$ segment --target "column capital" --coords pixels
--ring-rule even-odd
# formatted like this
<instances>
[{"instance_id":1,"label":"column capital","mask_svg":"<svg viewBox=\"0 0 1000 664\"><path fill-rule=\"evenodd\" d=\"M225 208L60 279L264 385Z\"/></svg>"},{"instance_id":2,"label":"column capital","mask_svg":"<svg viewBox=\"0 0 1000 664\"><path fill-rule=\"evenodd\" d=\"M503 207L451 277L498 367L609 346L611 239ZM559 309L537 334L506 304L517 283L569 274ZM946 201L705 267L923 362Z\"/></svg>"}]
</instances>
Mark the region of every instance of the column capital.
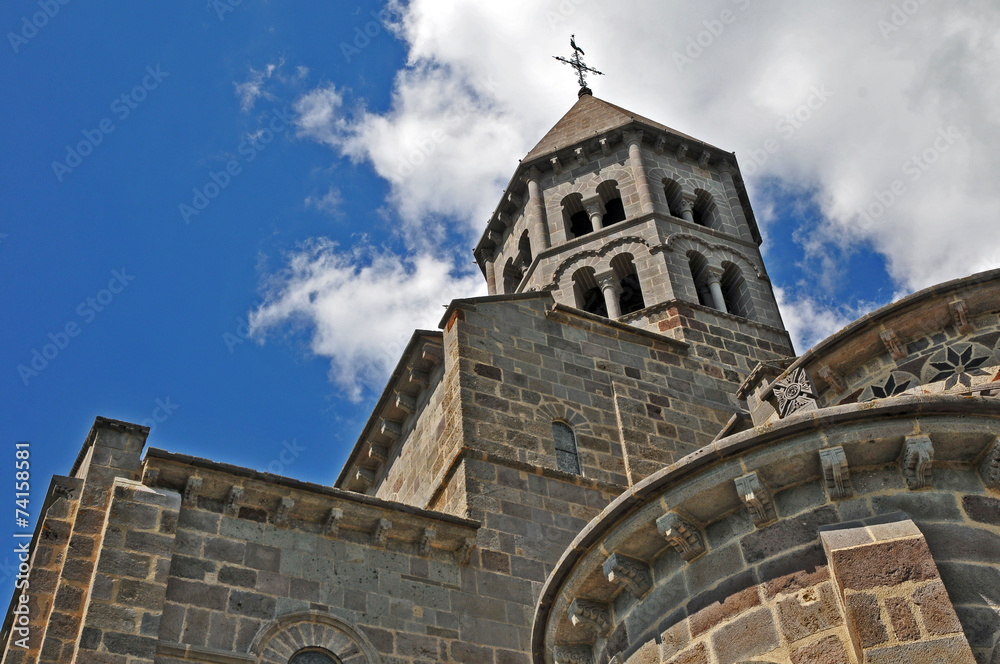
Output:
<instances>
[{"instance_id":1,"label":"column capital","mask_svg":"<svg viewBox=\"0 0 1000 664\"><path fill-rule=\"evenodd\" d=\"M615 273L611 268L602 272L595 274L595 278L602 290L606 290L610 289L614 291L616 295L621 295L622 289Z\"/></svg>"},{"instance_id":2,"label":"column capital","mask_svg":"<svg viewBox=\"0 0 1000 664\"><path fill-rule=\"evenodd\" d=\"M639 130L632 130L623 132L623 141L631 147L632 144L641 144L644 132L640 128Z\"/></svg>"},{"instance_id":3,"label":"column capital","mask_svg":"<svg viewBox=\"0 0 1000 664\"><path fill-rule=\"evenodd\" d=\"M587 213L591 215L598 213L602 215L606 213L606 210L604 204L599 195L595 195L583 200L582 199L582 204Z\"/></svg>"}]
</instances>

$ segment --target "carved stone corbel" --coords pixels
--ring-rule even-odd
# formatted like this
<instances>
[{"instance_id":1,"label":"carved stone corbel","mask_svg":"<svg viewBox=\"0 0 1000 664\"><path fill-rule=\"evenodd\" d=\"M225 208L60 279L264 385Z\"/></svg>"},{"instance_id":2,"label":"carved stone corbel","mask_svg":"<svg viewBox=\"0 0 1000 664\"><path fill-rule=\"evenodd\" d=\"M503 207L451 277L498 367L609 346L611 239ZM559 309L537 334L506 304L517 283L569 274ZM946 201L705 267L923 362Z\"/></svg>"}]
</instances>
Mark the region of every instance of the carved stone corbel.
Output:
<instances>
[{"instance_id":1,"label":"carved stone corbel","mask_svg":"<svg viewBox=\"0 0 1000 664\"><path fill-rule=\"evenodd\" d=\"M853 491L850 481L849 467L843 446L837 446L820 450L819 455L826 488L831 499L840 499L850 497Z\"/></svg>"},{"instance_id":2,"label":"carved stone corbel","mask_svg":"<svg viewBox=\"0 0 1000 664\"><path fill-rule=\"evenodd\" d=\"M555 664L594 664L593 650L591 646L580 644L574 644L572 645L556 645L553 650L553 657Z\"/></svg>"},{"instance_id":3,"label":"carved stone corbel","mask_svg":"<svg viewBox=\"0 0 1000 664\"><path fill-rule=\"evenodd\" d=\"M582 167L587 165L588 161L585 148L581 146L575 149L574 153L576 157L577 165Z\"/></svg>"},{"instance_id":4,"label":"carved stone corbel","mask_svg":"<svg viewBox=\"0 0 1000 664\"><path fill-rule=\"evenodd\" d=\"M704 537L700 529L682 518L677 512L671 511L658 518L656 522L657 530L680 555L685 560L690 562L705 552Z\"/></svg>"},{"instance_id":5,"label":"carved stone corbel","mask_svg":"<svg viewBox=\"0 0 1000 664\"><path fill-rule=\"evenodd\" d=\"M237 486L233 486L228 493L225 506L225 512L228 516L237 517L244 497L244 488Z\"/></svg>"},{"instance_id":6,"label":"carved stone corbel","mask_svg":"<svg viewBox=\"0 0 1000 664\"><path fill-rule=\"evenodd\" d=\"M900 462L902 473L909 489L914 490L925 488L932 485L932 474L934 451L932 442L928 436L924 435L906 437Z\"/></svg>"},{"instance_id":7,"label":"carved stone corbel","mask_svg":"<svg viewBox=\"0 0 1000 664\"><path fill-rule=\"evenodd\" d=\"M443 348L441 344L433 343L425 343L421 350L421 355L422 359L429 361L434 364L439 366L443 361Z\"/></svg>"},{"instance_id":8,"label":"carved stone corbel","mask_svg":"<svg viewBox=\"0 0 1000 664\"><path fill-rule=\"evenodd\" d=\"M295 504L294 500L288 497L283 497L280 501L274 516L274 523L277 525L287 525L289 521L290 513Z\"/></svg>"},{"instance_id":9,"label":"carved stone corbel","mask_svg":"<svg viewBox=\"0 0 1000 664\"><path fill-rule=\"evenodd\" d=\"M388 460L388 447L378 444L370 442L368 454L369 458L379 463L383 463Z\"/></svg>"},{"instance_id":10,"label":"carved stone corbel","mask_svg":"<svg viewBox=\"0 0 1000 664\"><path fill-rule=\"evenodd\" d=\"M429 386L429 376L428 372L410 367L408 376L410 381L425 389Z\"/></svg>"},{"instance_id":11,"label":"carved stone corbel","mask_svg":"<svg viewBox=\"0 0 1000 664\"><path fill-rule=\"evenodd\" d=\"M773 521L777 518L771 493L755 471L734 479L738 495L750 514L752 520L756 527L761 527Z\"/></svg>"},{"instance_id":12,"label":"carved stone corbel","mask_svg":"<svg viewBox=\"0 0 1000 664\"><path fill-rule=\"evenodd\" d=\"M388 531L392 528L392 521L381 517L376 523L371 535L373 545L383 547L386 543Z\"/></svg>"},{"instance_id":13,"label":"carved stone corbel","mask_svg":"<svg viewBox=\"0 0 1000 664\"><path fill-rule=\"evenodd\" d=\"M840 374L829 367L824 365L819 368L818 375L824 380L837 392L844 392L847 388L846 383L840 375Z\"/></svg>"},{"instance_id":14,"label":"carved stone corbel","mask_svg":"<svg viewBox=\"0 0 1000 664\"><path fill-rule=\"evenodd\" d=\"M610 633L612 626L608 604L600 601L576 598L570 605L568 612L571 621L574 626L587 625L592 625L597 635L604 637Z\"/></svg>"},{"instance_id":15,"label":"carved stone corbel","mask_svg":"<svg viewBox=\"0 0 1000 664\"><path fill-rule=\"evenodd\" d=\"M396 395L395 403L396 407L410 414L415 413L417 406L416 397L404 393L398 392Z\"/></svg>"},{"instance_id":16,"label":"carved stone corbel","mask_svg":"<svg viewBox=\"0 0 1000 664\"><path fill-rule=\"evenodd\" d=\"M666 148L667 144L667 139L665 135L660 135L657 140L654 149L657 154L663 154Z\"/></svg>"},{"instance_id":17,"label":"carved stone corbel","mask_svg":"<svg viewBox=\"0 0 1000 664\"><path fill-rule=\"evenodd\" d=\"M382 418L380 419L379 430L381 434L393 440L399 439L402 433L402 423L396 422Z\"/></svg>"},{"instance_id":18,"label":"carved stone corbel","mask_svg":"<svg viewBox=\"0 0 1000 664\"><path fill-rule=\"evenodd\" d=\"M649 566L642 562L628 557L618 553L614 553L603 563L602 570L609 581L629 590L637 600L642 597L652 589L652 578Z\"/></svg>"},{"instance_id":19,"label":"carved stone corbel","mask_svg":"<svg viewBox=\"0 0 1000 664\"><path fill-rule=\"evenodd\" d=\"M557 174L561 173L563 169L563 165L560 161L558 156L554 156L550 158L550 163L552 166L555 173Z\"/></svg>"},{"instance_id":20,"label":"carved stone corbel","mask_svg":"<svg viewBox=\"0 0 1000 664\"><path fill-rule=\"evenodd\" d=\"M203 478L192 476L187 480L183 494L182 505L189 507L197 507L198 495L201 489L203 482Z\"/></svg>"},{"instance_id":21,"label":"carved stone corbel","mask_svg":"<svg viewBox=\"0 0 1000 664\"><path fill-rule=\"evenodd\" d=\"M989 446L979 466L979 471L983 482L987 488L1000 492L1000 436L997 436Z\"/></svg>"},{"instance_id":22,"label":"carved stone corbel","mask_svg":"<svg viewBox=\"0 0 1000 664\"><path fill-rule=\"evenodd\" d=\"M466 538L456 550L455 553L456 562L460 565L464 566L469 564L472 552L476 546L475 538Z\"/></svg>"},{"instance_id":23,"label":"carved stone corbel","mask_svg":"<svg viewBox=\"0 0 1000 664\"><path fill-rule=\"evenodd\" d=\"M417 547L418 555L426 557L428 556L432 548L432 544L436 537L436 531L430 528L425 528L422 533Z\"/></svg>"},{"instance_id":24,"label":"carved stone corbel","mask_svg":"<svg viewBox=\"0 0 1000 664\"><path fill-rule=\"evenodd\" d=\"M683 161L685 158L689 149L687 145L682 142L677 147L675 155L678 161Z\"/></svg>"},{"instance_id":25,"label":"carved stone corbel","mask_svg":"<svg viewBox=\"0 0 1000 664\"><path fill-rule=\"evenodd\" d=\"M606 156L610 155L611 151L610 145L609 141L607 137L599 139L599 145L601 146L602 154Z\"/></svg>"},{"instance_id":26,"label":"carved stone corbel","mask_svg":"<svg viewBox=\"0 0 1000 664\"><path fill-rule=\"evenodd\" d=\"M699 155L698 163L699 167L704 169L708 167L711 155L708 151L704 151Z\"/></svg>"},{"instance_id":27,"label":"carved stone corbel","mask_svg":"<svg viewBox=\"0 0 1000 664\"><path fill-rule=\"evenodd\" d=\"M953 323L957 331L962 334L970 334L975 330L975 326L971 324L968 318L968 309L964 300L958 300L950 303L949 307Z\"/></svg>"},{"instance_id":28,"label":"carved stone corbel","mask_svg":"<svg viewBox=\"0 0 1000 664\"><path fill-rule=\"evenodd\" d=\"M907 351L904 345L899 341L898 336L894 330L885 330L880 333L880 338L893 360L898 361L907 357Z\"/></svg>"},{"instance_id":29,"label":"carved stone corbel","mask_svg":"<svg viewBox=\"0 0 1000 664\"><path fill-rule=\"evenodd\" d=\"M340 524L344 515L342 510L338 508L331 508L329 512L324 526L325 532L328 536L336 536L339 534Z\"/></svg>"},{"instance_id":30,"label":"carved stone corbel","mask_svg":"<svg viewBox=\"0 0 1000 664\"><path fill-rule=\"evenodd\" d=\"M377 474L377 470L364 467L359 467L356 472L355 478L364 485L366 489L374 485Z\"/></svg>"}]
</instances>

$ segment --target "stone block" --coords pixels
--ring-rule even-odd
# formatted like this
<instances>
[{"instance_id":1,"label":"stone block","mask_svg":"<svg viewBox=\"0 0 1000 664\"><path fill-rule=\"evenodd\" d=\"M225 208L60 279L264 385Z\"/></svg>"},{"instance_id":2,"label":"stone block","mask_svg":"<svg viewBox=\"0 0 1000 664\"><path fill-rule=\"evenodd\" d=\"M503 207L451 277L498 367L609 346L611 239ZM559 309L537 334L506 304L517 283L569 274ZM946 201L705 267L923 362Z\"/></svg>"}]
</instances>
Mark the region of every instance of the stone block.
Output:
<instances>
[{"instance_id":1,"label":"stone block","mask_svg":"<svg viewBox=\"0 0 1000 664\"><path fill-rule=\"evenodd\" d=\"M850 664L850 660L846 649L842 641L836 635L830 635L806 646L801 647L793 651L791 657L792 664Z\"/></svg>"},{"instance_id":2,"label":"stone block","mask_svg":"<svg viewBox=\"0 0 1000 664\"><path fill-rule=\"evenodd\" d=\"M833 627L842 623L842 617L837 603L836 594L831 584L827 582L820 585L802 590L791 596L777 602L777 611L782 632L789 642L795 642L817 633Z\"/></svg>"},{"instance_id":3,"label":"stone block","mask_svg":"<svg viewBox=\"0 0 1000 664\"><path fill-rule=\"evenodd\" d=\"M780 644L771 613L768 609L763 608L743 615L724 626L714 631L711 638L712 648L718 661L735 662L769 652Z\"/></svg>"}]
</instances>

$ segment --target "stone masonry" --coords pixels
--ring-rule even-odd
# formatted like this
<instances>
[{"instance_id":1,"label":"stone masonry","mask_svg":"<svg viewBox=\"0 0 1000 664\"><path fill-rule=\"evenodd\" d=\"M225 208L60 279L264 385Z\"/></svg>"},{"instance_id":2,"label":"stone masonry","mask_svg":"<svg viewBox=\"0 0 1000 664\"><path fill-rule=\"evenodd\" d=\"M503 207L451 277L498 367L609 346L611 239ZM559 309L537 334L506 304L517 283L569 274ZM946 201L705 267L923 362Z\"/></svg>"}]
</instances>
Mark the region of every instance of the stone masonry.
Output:
<instances>
[{"instance_id":1,"label":"stone masonry","mask_svg":"<svg viewBox=\"0 0 1000 664\"><path fill-rule=\"evenodd\" d=\"M146 446L148 428L98 417L69 475L52 479L32 542L28 588L14 597L3 627L3 664L381 664L743 664L885 664L904 662L1000 664L1000 317L1000 269L937 286L870 314L796 358L759 251L761 239L734 155L592 96L586 92L518 166L475 251L490 295L450 302L437 330L415 331L332 488Z\"/></svg>"}]
</instances>

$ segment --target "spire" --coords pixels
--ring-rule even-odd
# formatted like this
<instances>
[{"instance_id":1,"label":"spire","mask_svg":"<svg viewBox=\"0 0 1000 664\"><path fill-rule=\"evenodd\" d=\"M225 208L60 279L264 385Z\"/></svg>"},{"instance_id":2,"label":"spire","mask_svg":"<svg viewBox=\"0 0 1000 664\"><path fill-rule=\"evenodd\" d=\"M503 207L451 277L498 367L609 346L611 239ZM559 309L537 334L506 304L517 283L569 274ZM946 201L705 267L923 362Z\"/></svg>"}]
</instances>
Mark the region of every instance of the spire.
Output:
<instances>
[{"instance_id":1,"label":"spire","mask_svg":"<svg viewBox=\"0 0 1000 664\"><path fill-rule=\"evenodd\" d=\"M574 68L577 72L580 89L578 93L579 98L585 95L592 95L592 90L586 84L586 72L592 73L598 75L603 75L603 73L586 65L580 57L586 54L575 42L575 35L571 35L570 45L574 51L572 58L566 58L559 56L552 56L556 59Z\"/></svg>"}]
</instances>

